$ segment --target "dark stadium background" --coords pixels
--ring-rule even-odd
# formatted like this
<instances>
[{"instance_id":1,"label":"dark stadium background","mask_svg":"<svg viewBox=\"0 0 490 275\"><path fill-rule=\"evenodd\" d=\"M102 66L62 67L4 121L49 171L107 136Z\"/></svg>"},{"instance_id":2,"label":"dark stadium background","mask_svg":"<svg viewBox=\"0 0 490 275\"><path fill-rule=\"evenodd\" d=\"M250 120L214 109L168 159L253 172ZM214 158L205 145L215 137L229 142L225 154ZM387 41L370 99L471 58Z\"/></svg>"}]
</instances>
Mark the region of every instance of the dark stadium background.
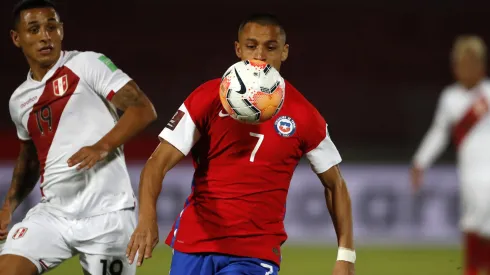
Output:
<instances>
[{"instance_id":1,"label":"dark stadium background","mask_svg":"<svg viewBox=\"0 0 490 275\"><path fill-rule=\"evenodd\" d=\"M490 39L489 4L458 1L431 1L418 5L411 1L367 1L348 1L342 4L330 4L320 1L249 1L242 2L230 1L183 1L178 3L162 1L58 1L61 17L65 24L65 49L90 50L104 53L135 79L154 102L159 115L158 121L140 138L152 141L139 144L138 155L128 152L128 157L145 157L157 141L155 136L190 92L204 81L218 77L236 60L233 49L237 28L242 18L253 11L268 11L276 13L284 23L291 48L290 57L283 67L282 74L294 85L320 110L330 124L332 136L347 161L408 161L430 122L437 97L443 87L451 82L448 57L451 45L456 35L464 33L477 33ZM4 105L0 112L0 121L4 150L1 155L4 160L15 156L15 137L7 106L10 94L25 79L27 67L21 52L12 45L9 38L13 0L0 2L1 17L0 40L2 89L0 100Z\"/></svg>"},{"instance_id":2,"label":"dark stadium background","mask_svg":"<svg viewBox=\"0 0 490 275\"><path fill-rule=\"evenodd\" d=\"M490 44L490 1L405 1L310 1L155 1L79 1L59 0L59 11L65 27L64 50L90 50L104 53L135 80L154 103L159 116L158 120L138 138L126 145L127 160L138 162L146 160L158 142L157 135L189 93L204 81L220 77L229 66L237 61L233 47L240 21L251 12L272 12L278 15L287 31L290 54L280 73L299 89L319 110L327 120L332 137L347 164L409 164L413 153L431 122L437 99L442 89L452 82L449 55L455 36L462 34L477 34ZM22 53L11 44L9 33L12 22L11 11L15 0L1 0L0 5L0 102L4 105L0 110L0 160L8 164L17 156L18 143L8 110L8 100L14 89L25 80L28 68ZM361 274L430 274L459 274L460 259L458 250L427 251L404 248L385 254L367 247L364 256L359 256ZM284 274L326 274L319 271L325 257L335 257L335 250L316 250L310 247L291 252L290 260L285 260ZM454 153L449 149L438 163L454 163ZM303 270L304 262L317 259L310 272ZM151 261L157 270L163 269L158 261ZM453 197L440 193L452 203Z\"/></svg>"}]
</instances>

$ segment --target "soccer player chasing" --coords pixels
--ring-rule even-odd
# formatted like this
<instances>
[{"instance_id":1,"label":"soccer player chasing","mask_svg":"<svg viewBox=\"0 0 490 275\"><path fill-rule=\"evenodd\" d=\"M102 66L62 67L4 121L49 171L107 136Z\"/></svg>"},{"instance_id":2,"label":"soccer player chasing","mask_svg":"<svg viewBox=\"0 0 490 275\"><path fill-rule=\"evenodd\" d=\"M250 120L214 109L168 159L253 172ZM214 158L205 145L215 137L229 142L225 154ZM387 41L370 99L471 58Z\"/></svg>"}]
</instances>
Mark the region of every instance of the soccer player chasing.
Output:
<instances>
[{"instance_id":1,"label":"soccer player chasing","mask_svg":"<svg viewBox=\"0 0 490 275\"><path fill-rule=\"evenodd\" d=\"M490 96L490 82L485 78L487 53L486 46L481 38L474 36L460 36L455 42L452 53L451 58L456 83L445 88L441 94L432 124L414 157L411 173L413 186L415 190L419 189L422 183L422 177L424 170L428 169L435 160L446 147L451 138L458 150L457 161L460 183L461 211L460 226L465 235L465 275L476 275L481 270L485 270L490 275L490 130L489 102Z\"/></svg>"},{"instance_id":2,"label":"soccer player chasing","mask_svg":"<svg viewBox=\"0 0 490 275\"><path fill-rule=\"evenodd\" d=\"M24 0L17 5L14 11L15 22L11 35L14 44L23 51L30 68L27 79L12 95L9 103L11 116L21 142L20 153L15 165L11 186L0 212L0 240L7 240L0 254L0 275L27 275L45 273L78 253L85 274L135 274L137 265L130 265L125 256L126 245L136 225L135 199L121 146L157 118L152 104L131 78L119 69L104 55L93 52L62 51L63 26L52 2L45 0ZM41 202L30 210L24 220L7 231L13 211L33 189L39 178L41 183ZM119 120L116 108L125 112Z\"/></svg>"},{"instance_id":3,"label":"soccer player chasing","mask_svg":"<svg viewBox=\"0 0 490 275\"><path fill-rule=\"evenodd\" d=\"M286 82L286 97L282 108L274 118L258 125L240 123L233 119L223 110L219 97L220 79L214 79L203 84L191 93L160 135L161 142L146 164L141 174L139 223L128 246L128 255L131 263L135 260L140 266L144 258L149 258L158 240L156 204L165 174L186 155L191 153L195 164L195 172L192 186L193 190L166 241L174 250L170 274L180 275L209 274L277 274L281 258L281 247L287 237L284 227L286 197L293 172L301 157L305 154L325 187L325 197L338 235L339 257L333 275L353 274L355 258L350 200L348 191L337 164L342 160L328 134L326 122L315 108L290 84ZM236 55L242 60L255 59L267 62L278 70L288 56L285 30L274 17L269 15L256 15L245 20L240 27L238 40L235 44ZM276 119L287 120L290 126L287 131L281 128Z\"/></svg>"},{"instance_id":4,"label":"soccer player chasing","mask_svg":"<svg viewBox=\"0 0 490 275\"><path fill-rule=\"evenodd\" d=\"M220 79L214 79L203 84L191 93L160 135L161 142L147 162L141 174L139 223L129 243L127 252L130 261L141 265L144 259L150 258L158 239L156 204L165 174L188 154L192 154L196 166L191 193L165 242L174 249L170 275L278 274L281 257L281 246L287 239L284 224L286 198L293 172L301 157L306 156L325 187L325 197L338 236L339 252L333 274L338 275L354 274L355 253L353 239L353 225L349 193L338 166L341 158L328 133L326 122L315 108L290 84L286 82L286 97L282 108L276 116L266 122L254 125L237 122L223 110L219 96ZM270 15L253 15L241 24L235 48L237 56L242 60L256 59L267 62L279 70L282 62L287 59L289 47L286 43L286 33L276 18ZM279 120L290 125L287 131L280 127Z\"/></svg>"}]
</instances>

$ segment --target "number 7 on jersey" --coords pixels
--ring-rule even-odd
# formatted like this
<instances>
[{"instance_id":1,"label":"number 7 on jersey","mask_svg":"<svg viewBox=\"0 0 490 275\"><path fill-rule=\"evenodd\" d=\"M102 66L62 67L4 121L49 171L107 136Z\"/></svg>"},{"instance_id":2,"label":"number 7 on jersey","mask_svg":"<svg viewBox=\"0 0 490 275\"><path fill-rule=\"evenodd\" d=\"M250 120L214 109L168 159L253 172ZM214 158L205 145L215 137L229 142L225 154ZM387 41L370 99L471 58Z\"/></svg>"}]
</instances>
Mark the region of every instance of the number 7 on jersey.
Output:
<instances>
[{"instance_id":1,"label":"number 7 on jersey","mask_svg":"<svg viewBox=\"0 0 490 275\"><path fill-rule=\"evenodd\" d=\"M254 162L255 156L263 141L265 135L261 134L250 132L250 136L258 138L258 140L251 154L250 158L250 162Z\"/></svg>"}]
</instances>

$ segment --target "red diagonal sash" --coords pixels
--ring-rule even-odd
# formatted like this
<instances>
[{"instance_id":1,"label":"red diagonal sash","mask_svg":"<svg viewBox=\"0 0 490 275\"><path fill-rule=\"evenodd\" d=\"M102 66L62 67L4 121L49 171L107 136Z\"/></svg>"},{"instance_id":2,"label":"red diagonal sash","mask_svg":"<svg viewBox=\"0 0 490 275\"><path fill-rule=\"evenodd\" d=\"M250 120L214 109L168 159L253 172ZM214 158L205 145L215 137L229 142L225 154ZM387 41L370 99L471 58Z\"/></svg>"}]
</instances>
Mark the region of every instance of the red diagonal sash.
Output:
<instances>
[{"instance_id":1,"label":"red diagonal sash","mask_svg":"<svg viewBox=\"0 0 490 275\"><path fill-rule=\"evenodd\" d=\"M485 97L483 96L478 97L475 101L460 120L461 121L457 122L453 129L453 140L456 146L460 147L459 146L464 139L471 130L489 110L489 105Z\"/></svg>"}]
</instances>

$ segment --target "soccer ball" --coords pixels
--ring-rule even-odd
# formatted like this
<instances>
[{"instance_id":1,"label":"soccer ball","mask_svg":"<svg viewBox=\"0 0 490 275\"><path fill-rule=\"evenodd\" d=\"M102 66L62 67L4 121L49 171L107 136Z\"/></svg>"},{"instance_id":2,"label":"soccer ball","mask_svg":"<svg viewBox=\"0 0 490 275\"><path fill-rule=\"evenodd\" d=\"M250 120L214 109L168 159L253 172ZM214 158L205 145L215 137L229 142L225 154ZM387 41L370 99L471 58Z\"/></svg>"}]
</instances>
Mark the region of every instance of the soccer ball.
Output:
<instances>
[{"instance_id":1,"label":"soccer ball","mask_svg":"<svg viewBox=\"0 0 490 275\"><path fill-rule=\"evenodd\" d=\"M257 124L268 120L278 113L283 104L285 95L285 82L277 70L270 65L262 61L254 60L247 60L238 62L231 66L222 77L219 91L221 103L228 114L233 118L241 122L252 124Z\"/></svg>"}]
</instances>

